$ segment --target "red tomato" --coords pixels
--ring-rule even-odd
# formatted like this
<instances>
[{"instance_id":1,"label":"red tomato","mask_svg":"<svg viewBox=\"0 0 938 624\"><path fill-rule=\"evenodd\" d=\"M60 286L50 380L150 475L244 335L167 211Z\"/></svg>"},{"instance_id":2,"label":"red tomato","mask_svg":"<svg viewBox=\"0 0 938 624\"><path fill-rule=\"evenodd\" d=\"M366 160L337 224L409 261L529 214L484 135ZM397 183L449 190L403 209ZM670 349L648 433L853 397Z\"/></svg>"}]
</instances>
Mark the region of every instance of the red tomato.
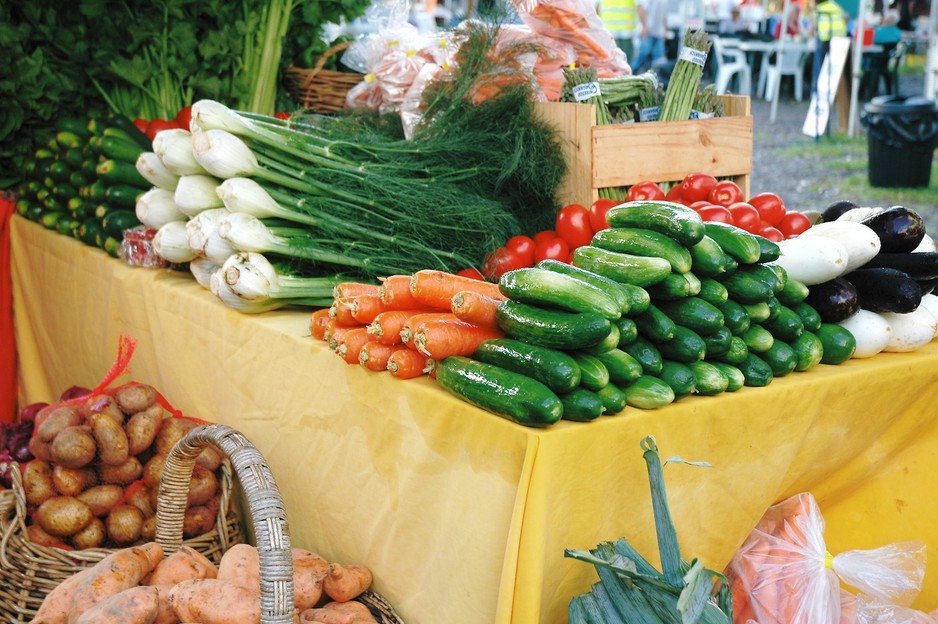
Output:
<instances>
[{"instance_id":1,"label":"red tomato","mask_svg":"<svg viewBox=\"0 0 938 624\"><path fill-rule=\"evenodd\" d=\"M680 185L682 198L683 197L691 202L708 199L712 190L717 183L716 177L703 173L691 173L684 178Z\"/></svg>"},{"instance_id":2,"label":"red tomato","mask_svg":"<svg viewBox=\"0 0 938 624\"><path fill-rule=\"evenodd\" d=\"M146 133L148 124L148 120L138 117L133 120L134 125L138 128L141 132Z\"/></svg>"},{"instance_id":3,"label":"red tomato","mask_svg":"<svg viewBox=\"0 0 938 624\"><path fill-rule=\"evenodd\" d=\"M193 106L189 105L182 108L177 114L175 118L176 123L183 129L188 131L190 128L190 124L192 113L192 107Z\"/></svg>"},{"instance_id":4,"label":"red tomato","mask_svg":"<svg viewBox=\"0 0 938 624\"><path fill-rule=\"evenodd\" d=\"M504 247L500 247L487 255L483 263L482 269L482 273L487 279L497 282L503 274L509 271L530 266L529 264L524 264L523 260L514 250Z\"/></svg>"},{"instance_id":5,"label":"red tomato","mask_svg":"<svg viewBox=\"0 0 938 624\"><path fill-rule=\"evenodd\" d=\"M539 242L536 246L534 256L535 263L545 259L553 259L566 262L571 255L571 251L566 241L562 238L558 236L552 239Z\"/></svg>"},{"instance_id":6,"label":"red tomato","mask_svg":"<svg viewBox=\"0 0 938 624\"><path fill-rule=\"evenodd\" d=\"M738 185L731 180L723 180L716 183L709 196L710 201L717 205L728 206L733 203L744 201L744 197L742 191Z\"/></svg>"},{"instance_id":7,"label":"red tomato","mask_svg":"<svg viewBox=\"0 0 938 624\"><path fill-rule=\"evenodd\" d=\"M275 118L283 120L287 120L290 118L291 114L289 112L283 111L279 111L281 112L276 112L274 115Z\"/></svg>"},{"instance_id":8,"label":"red tomato","mask_svg":"<svg viewBox=\"0 0 938 624\"><path fill-rule=\"evenodd\" d=\"M681 193L681 184L676 184L669 190L664 199L668 201L679 203L685 205L689 205L690 202L684 199Z\"/></svg>"},{"instance_id":9,"label":"red tomato","mask_svg":"<svg viewBox=\"0 0 938 624\"><path fill-rule=\"evenodd\" d=\"M168 129L177 129L181 127L173 120L167 120L155 118L150 120L147 126L146 133L147 137L152 141L158 132Z\"/></svg>"},{"instance_id":10,"label":"red tomato","mask_svg":"<svg viewBox=\"0 0 938 624\"><path fill-rule=\"evenodd\" d=\"M732 214L727 207L716 205L708 205L697 210L702 220L706 221L727 223L733 225L735 225Z\"/></svg>"},{"instance_id":11,"label":"red tomato","mask_svg":"<svg viewBox=\"0 0 938 624\"><path fill-rule=\"evenodd\" d=\"M753 233L760 227L760 219L758 211L748 203L739 201L729 205L727 210L732 214L734 223L736 226Z\"/></svg>"},{"instance_id":12,"label":"red tomato","mask_svg":"<svg viewBox=\"0 0 938 624\"><path fill-rule=\"evenodd\" d=\"M774 193L764 192L751 197L747 202L756 208L760 215L761 220L767 224L773 226L777 225L786 212L784 204L780 197Z\"/></svg>"},{"instance_id":13,"label":"red tomato","mask_svg":"<svg viewBox=\"0 0 938 624\"><path fill-rule=\"evenodd\" d=\"M762 227L755 233L773 242L779 242L785 238L784 234L775 227L762 222Z\"/></svg>"},{"instance_id":14,"label":"red tomato","mask_svg":"<svg viewBox=\"0 0 938 624\"><path fill-rule=\"evenodd\" d=\"M590 225L590 217L588 209L579 204L569 204L560 210L558 214L555 227L558 235L565 240L571 250L588 244L592 241L593 231Z\"/></svg>"},{"instance_id":15,"label":"red tomato","mask_svg":"<svg viewBox=\"0 0 938 624\"><path fill-rule=\"evenodd\" d=\"M645 181L631 186L627 194L626 201L661 200L665 198L665 194L659 186L655 182Z\"/></svg>"},{"instance_id":16,"label":"red tomato","mask_svg":"<svg viewBox=\"0 0 938 624\"><path fill-rule=\"evenodd\" d=\"M456 274L460 276L467 277L481 281L485 281L484 276L476 269L472 267L458 271Z\"/></svg>"},{"instance_id":17,"label":"red tomato","mask_svg":"<svg viewBox=\"0 0 938 624\"><path fill-rule=\"evenodd\" d=\"M699 210L701 208L714 205L708 200L700 200L691 203L689 207L695 210Z\"/></svg>"},{"instance_id":18,"label":"red tomato","mask_svg":"<svg viewBox=\"0 0 938 624\"><path fill-rule=\"evenodd\" d=\"M535 242L531 237L520 235L509 238L504 247L513 252L524 265L528 267L533 266L534 262L534 256Z\"/></svg>"},{"instance_id":19,"label":"red tomato","mask_svg":"<svg viewBox=\"0 0 938 624\"><path fill-rule=\"evenodd\" d=\"M796 237L808 229L811 225L810 220L800 212L794 211L788 211L779 222L776 227L786 238L792 238Z\"/></svg>"},{"instance_id":20,"label":"red tomato","mask_svg":"<svg viewBox=\"0 0 938 624\"><path fill-rule=\"evenodd\" d=\"M551 240L559 236L555 230L544 230L537 233L532 237L536 245L546 240Z\"/></svg>"},{"instance_id":21,"label":"red tomato","mask_svg":"<svg viewBox=\"0 0 938 624\"><path fill-rule=\"evenodd\" d=\"M594 233L610 227L606 219L606 214L610 208L621 203L615 200L604 198L600 198L592 203L589 209L589 219L591 228Z\"/></svg>"}]
</instances>

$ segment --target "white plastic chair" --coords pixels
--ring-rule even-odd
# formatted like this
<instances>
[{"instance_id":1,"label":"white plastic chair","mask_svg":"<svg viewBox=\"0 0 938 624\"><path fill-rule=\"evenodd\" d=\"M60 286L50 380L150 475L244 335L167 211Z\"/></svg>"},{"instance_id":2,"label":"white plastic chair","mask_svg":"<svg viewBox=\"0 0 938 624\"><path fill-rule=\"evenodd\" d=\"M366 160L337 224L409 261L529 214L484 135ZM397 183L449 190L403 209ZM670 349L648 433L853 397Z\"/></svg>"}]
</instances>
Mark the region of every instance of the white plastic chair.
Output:
<instances>
[{"instance_id":1,"label":"white plastic chair","mask_svg":"<svg viewBox=\"0 0 938 624\"><path fill-rule=\"evenodd\" d=\"M772 100L775 96L775 92L779 87L782 76L793 76L795 99L801 102L803 94L803 62L804 54L797 50L787 50L783 48L781 55L777 53L775 63L769 63L760 74L760 83L758 87L759 93L763 94L765 100Z\"/></svg>"},{"instance_id":2,"label":"white plastic chair","mask_svg":"<svg viewBox=\"0 0 938 624\"><path fill-rule=\"evenodd\" d=\"M716 71L715 84L717 94L725 94L734 75L738 78L740 95L751 95L751 68L743 51L731 45L727 45L727 41L717 37L712 37L712 48Z\"/></svg>"}]
</instances>

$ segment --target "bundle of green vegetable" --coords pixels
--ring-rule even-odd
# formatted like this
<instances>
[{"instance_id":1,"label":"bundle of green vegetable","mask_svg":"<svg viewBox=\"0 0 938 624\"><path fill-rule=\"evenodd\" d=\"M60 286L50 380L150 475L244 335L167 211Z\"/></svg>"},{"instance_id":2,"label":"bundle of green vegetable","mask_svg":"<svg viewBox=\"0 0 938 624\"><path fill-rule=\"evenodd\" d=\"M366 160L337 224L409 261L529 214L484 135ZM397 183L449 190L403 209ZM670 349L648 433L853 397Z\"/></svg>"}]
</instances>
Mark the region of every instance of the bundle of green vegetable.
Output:
<instances>
[{"instance_id":1,"label":"bundle of green vegetable","mask_svg":"<svg viewBox=\"0 0 938 624\"><path fill-rule=\"evenodd\" d=\"M564 556L594 564L600 579L590 592L574 597L569 605L569 620L571 624L584 624L598 622L605 624L629 623L732 624L732 598L727 584L714 581L726 581L722 574L706 568L698 559L688 562L682 558L674 525L669 510L663 478L662 466L655 439L649 435L641 443L649 477L662 571L658 571L623 538L611 543L604 543L589 552L567 549ZM664 463L676 462L689 463L673 458Z\"/></svg>"},{"instance_id":2,"label":"bundle of green vegetable","mask_svg":"<svg viewBox=\"0 0 938 624\"><path fill-rule=\"evenodd\" d=\"M659 121L672 121L689 119L700 85L700 81L707 56L711 46L707 33L703 31L693 31L687 30L684 35L682 48L669 82L659 116Z\"/></svg>"}]
</instances>

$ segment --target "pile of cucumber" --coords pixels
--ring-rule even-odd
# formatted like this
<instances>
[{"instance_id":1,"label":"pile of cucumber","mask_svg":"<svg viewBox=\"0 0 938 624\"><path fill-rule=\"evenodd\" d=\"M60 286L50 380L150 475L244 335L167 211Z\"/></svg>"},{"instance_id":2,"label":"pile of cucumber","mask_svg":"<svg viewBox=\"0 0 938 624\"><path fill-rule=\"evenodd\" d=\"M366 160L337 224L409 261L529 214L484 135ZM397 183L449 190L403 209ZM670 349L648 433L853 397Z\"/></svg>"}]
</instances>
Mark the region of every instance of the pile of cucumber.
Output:
<instances>
[{"instance_id":1,"label":"pile of cucumber","mask_svg":"<svg viewBox=\"0 0 938 624\"><path fill-rule=\"evenodd\" d=\"M88 120L61 117L56 123L56 133L48 143L36 151L34 160L27 163L25 179L18 189L17 213L46 227L74 237L89 245L101 248L114 257L118 256L124 231L141 225L135 214L136 198L152 186L136 169L136 160L141 153L152 148L149 139L127 118L120 114L108 117Z\"/></svg>"},{"instance_id":2,"label":"pile of cucumber","mask_svg":"<svg viewBox=\"0 0 938 624\"><path fill-rule=\"evenodd\" d=\"M691 208L665 201L636 201L613 207L606 216L611 228L596 233L590 244L575 250L572 265L550 260L503 274L498 286L507 299L497 308L497 321L507 338L484 342L471 357L449 357L436 366L437 381L451 392L476 405L529 426L548 426L560 420L590 421L626 408L656 409L693 394L709 396L735 391L745 386L760 387L794 371L806 371L821 363L838 364L850 359L856 346L852 333L835 323L823 323L817 311L804 301L809 293L806 284L790 278L778 263L779 245L726 223L704 222Z\"/></svg>"}]
</instances>

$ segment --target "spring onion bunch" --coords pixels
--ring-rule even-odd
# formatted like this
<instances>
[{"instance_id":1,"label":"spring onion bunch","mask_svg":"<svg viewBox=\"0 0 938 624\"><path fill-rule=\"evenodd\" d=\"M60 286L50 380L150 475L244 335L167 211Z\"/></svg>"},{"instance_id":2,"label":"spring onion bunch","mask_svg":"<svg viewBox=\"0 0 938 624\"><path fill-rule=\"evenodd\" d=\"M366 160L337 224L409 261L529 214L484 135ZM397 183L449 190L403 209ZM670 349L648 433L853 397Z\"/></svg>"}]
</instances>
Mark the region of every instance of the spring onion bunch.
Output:
<instances>
[{"instance_id":1,"label":"spring onion bunch","mask_svg":"<svg viewBox=\"0 0 938 624\"><path fill-rule=\"evenodd\" d=\"M316 307L327 307L332 303L335 286L343 280L342 276L316 277L300 277L282 272L262 254L250 252L233 254L211 277L212 290L227 304L244 312L262 312L292 304Z\"/></svg>"}]
</instances>

